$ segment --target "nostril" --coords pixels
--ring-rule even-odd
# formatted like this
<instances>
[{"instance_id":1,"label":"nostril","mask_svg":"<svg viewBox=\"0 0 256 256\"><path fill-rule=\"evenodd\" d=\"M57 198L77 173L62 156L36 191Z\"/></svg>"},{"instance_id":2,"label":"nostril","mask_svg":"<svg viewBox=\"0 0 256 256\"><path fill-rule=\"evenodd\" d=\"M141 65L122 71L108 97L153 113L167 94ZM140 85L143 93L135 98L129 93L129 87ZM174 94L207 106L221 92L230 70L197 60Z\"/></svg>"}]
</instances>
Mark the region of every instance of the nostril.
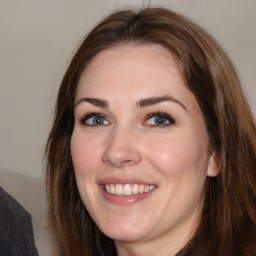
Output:
<instances>
[{"instance_id":1,"label":"nostril","mask_svg":"<svg viewBox=\"0 0 256 256\"><path fill-rule=\"evenodd\" d=\"M123 160L121 164L124 165L130 165L134 164L134 161L132 160L125 160L124 162Z\"/></svg>"},{"instance_id":2,"label":"nostril","mask_svg":"<svg viewBox=\"0 0 256 256\"><path fill-rule=\"evenodd\" d=\"M129 166L131 166L135 164L140 162L141 158L141 155L139 149L134 145L136 144L126 143L126 145L123 145L123 141L121 145L117 143L117 138L116 140L112 140L110 145L106 148L102 154L102 160L105 164L118 167Z\"/></svg>"},{"instance_id":3,"label":"nostril","mask_svg":"<svg viewBox=\"0 0 256 256\"><path fill-rule=\"evenodd\" d=\"M111 161L109 160L104 160L103 158L103 162L108 165L112 165Z\"/></svg>"},{"instance_id":4,"label":"nostril","mask_svg":"<svg viewBox=\"0 0 256 256\"><path fill-rule=\"evenodd\" d=\"M103 159L103 162L108 165L111 165L119 167L127 166L132 165L136 162L132 160L125 160L115 161L115 162L108 159Z\"/></svg>"}]
</instances>

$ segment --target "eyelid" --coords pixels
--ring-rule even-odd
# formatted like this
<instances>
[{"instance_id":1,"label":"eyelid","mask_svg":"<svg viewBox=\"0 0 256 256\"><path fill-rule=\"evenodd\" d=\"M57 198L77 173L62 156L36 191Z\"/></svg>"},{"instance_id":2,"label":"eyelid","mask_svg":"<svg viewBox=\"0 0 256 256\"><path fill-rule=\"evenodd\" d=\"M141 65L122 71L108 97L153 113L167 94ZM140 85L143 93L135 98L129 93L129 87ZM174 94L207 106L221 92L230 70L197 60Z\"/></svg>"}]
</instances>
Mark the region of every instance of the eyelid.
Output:
<instances>
[{"instance_id":1,"label":"eyelid","mask_svg":"<svg viewBox=\"0 0 256 256\"><path fill-rule=\"evenodd\" d=\"M160 117L166 119L169 123L167 124L159 125L155 124L157 125L151 125L149 124L148 126L156 128L162 128L173 125L177 122L176 121L171 115L166 113L162 111L160 111L156 112L150 113L146 115L144 123L145 123L150 119L156 117Z\"/></svg>"},{"instance_id":2,"label":"eyelid","mask_svg":"<svg viewBox=\"0 0 256 256\"><path fill-rule=\"evenodd\" d=\"M110 123L110 121L105 114L98 112L89 112L84 114L78 119L80 124L86 126L94 127L99 126L104 126L104 124L94 125L86 124L85 122L89 119L95 117L103 118L108 122Z\"/></svg>"},{"instance_id":3,"label":"eyelid","mask_svg":"<svg viewBox=\"0 0 256 256\"><path fill-rule=\"evenodd\" d=\"M167 112L162 111L158 111L156 112L152 112L146 115L144 119L143 124L149 127L160 128L168 127L169 126L173 125L177 122L176 121L172 116L172 115L165 113ZM111 124L111 122L107 115L104 114L100 112L88 112L79 117L78 119L79 123L84 126L93 127L107 126L107 125ZM147 121L152 118L157 118L155 117L159 117L167 120L168 123L166 124L146 124ZM107 124L102 123L98 124L88 124L85 122L91 118L92 118L96 117L104 119L104 123L106 121L109 123Z\"/></svg>"}]
</instances>

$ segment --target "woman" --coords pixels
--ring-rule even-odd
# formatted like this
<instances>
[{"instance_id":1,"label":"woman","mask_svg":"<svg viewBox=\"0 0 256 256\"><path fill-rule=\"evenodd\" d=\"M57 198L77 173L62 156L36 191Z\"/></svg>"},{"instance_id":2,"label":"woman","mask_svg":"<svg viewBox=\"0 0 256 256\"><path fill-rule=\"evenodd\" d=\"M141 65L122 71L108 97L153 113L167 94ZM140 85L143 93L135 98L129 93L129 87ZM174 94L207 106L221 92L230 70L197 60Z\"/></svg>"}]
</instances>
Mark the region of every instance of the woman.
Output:
<instances>
[{"instance_id":1,"label":"woman","mask_svg":"<svg viewBox=\"0 0 256 256\"><path fill-rule=\"evenodd\" d=\"M66 255L226 255L256 255L256 206L255 168L256 164L255 123L234 68L230 60L215 40L201 28L182 16L163 8L149 8L136 12L129 10L115 12L105 19L89 33L75 54L63 79L58 96L54 123L48 141L47 149L48 165L47 178L52 212Z\"/></svg>"}]
</instances>

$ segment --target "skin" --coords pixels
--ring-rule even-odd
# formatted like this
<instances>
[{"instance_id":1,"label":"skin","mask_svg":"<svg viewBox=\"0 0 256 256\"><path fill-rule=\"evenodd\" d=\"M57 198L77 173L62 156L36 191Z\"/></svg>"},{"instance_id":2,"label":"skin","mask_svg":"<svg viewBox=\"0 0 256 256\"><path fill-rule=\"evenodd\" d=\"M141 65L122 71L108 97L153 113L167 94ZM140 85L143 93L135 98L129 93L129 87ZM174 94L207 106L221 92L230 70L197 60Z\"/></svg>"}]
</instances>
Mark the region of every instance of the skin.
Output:
<instances>
[{"instance_id":1,"label":"skin","mask_svg":"<svg viewBox=\"0 0 256 256\"><path fill-rule=\"evenodd\" d=\"M204 184L207 176L216 176L218 171L209 152L209 141L207 131L201 112L194 96L186 87L182 76L177 67L175 58L168 50L158 45L139 45L127 44L114 47L101 52L93 59L84 71L80 79L75 102L75 124L71 142L71 152L78 189L85 206L101 231L114 240L118 251L118 255L174 255L184 246L195 230L201 212ZM105 199L99 187L99 181L106 178L137 179L147 184L152 184L157 187L144 199L130 204L120 205L114 204ZM157 122L157 118L148 117L149 113L162 112L173 118L175 122L171 123L163 117L167 125L163 126ZM139 105L142 99L162 96L170 98L153 104ZM100 125L92 125L97 118L83 118L89 113L100 113L105 116L101 121ZM98 106L94 103L83 100L85 97L105 100L108 106Z\"/></svg>"}]
</instances>

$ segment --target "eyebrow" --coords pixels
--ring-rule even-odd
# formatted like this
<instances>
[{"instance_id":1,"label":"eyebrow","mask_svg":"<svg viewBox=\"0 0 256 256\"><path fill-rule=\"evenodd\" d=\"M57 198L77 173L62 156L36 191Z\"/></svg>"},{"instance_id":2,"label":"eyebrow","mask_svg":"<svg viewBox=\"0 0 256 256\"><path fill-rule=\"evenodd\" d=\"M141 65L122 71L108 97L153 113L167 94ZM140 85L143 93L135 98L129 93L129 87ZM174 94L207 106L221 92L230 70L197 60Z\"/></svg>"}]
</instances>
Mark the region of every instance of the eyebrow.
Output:
<instances>
[{"instance_id":1,"label":"eyebrow","mask_svg":"<svg viewBox=\"0 0 256 256\"><path fill-rule=\"evenodd\" d=\"M161 96L157 97L152 97L139 100L136 104L137 107L141 108L158 104L165 101L170 101L179 104L183 109L187 111L187 108L181 102L174 98L170 96ZM109 104L108 105L108 101L102 99L94 98L81 98L76 102L74 106L76 107L78 105L82 102L87 102L95 106L103 108L108 108Z\"/></svg>"},{"instance_id":2,"label":"eyebrow","mask_svg":"<svg viewBox=\"0 0 256 256\"><path fill-rule=\"evenodd\" d=\"M187 109L184 104L179 101L176 99L170 96L158 96L160 97L155 97L147 98L139 100L137 104L136 105L141 108L144 107L151 106L157 104L158 104L165 101L170 101L179 104L183 109L187 111Z\"/></svg>"},{"instance_id":3,"label":"eyebrow","mask_svg":"<svg viewBox=\"0 0 256 256\"><path fill-rule=\"evenodd\" d=\"M82 98L78 100L76 104L75 102L75 106L74 104L75 107L81 103L82 102L87 102L98 107L104 108L108 108L108 102L105 100L94 98Z\"/></svg>"}]
</instances>

